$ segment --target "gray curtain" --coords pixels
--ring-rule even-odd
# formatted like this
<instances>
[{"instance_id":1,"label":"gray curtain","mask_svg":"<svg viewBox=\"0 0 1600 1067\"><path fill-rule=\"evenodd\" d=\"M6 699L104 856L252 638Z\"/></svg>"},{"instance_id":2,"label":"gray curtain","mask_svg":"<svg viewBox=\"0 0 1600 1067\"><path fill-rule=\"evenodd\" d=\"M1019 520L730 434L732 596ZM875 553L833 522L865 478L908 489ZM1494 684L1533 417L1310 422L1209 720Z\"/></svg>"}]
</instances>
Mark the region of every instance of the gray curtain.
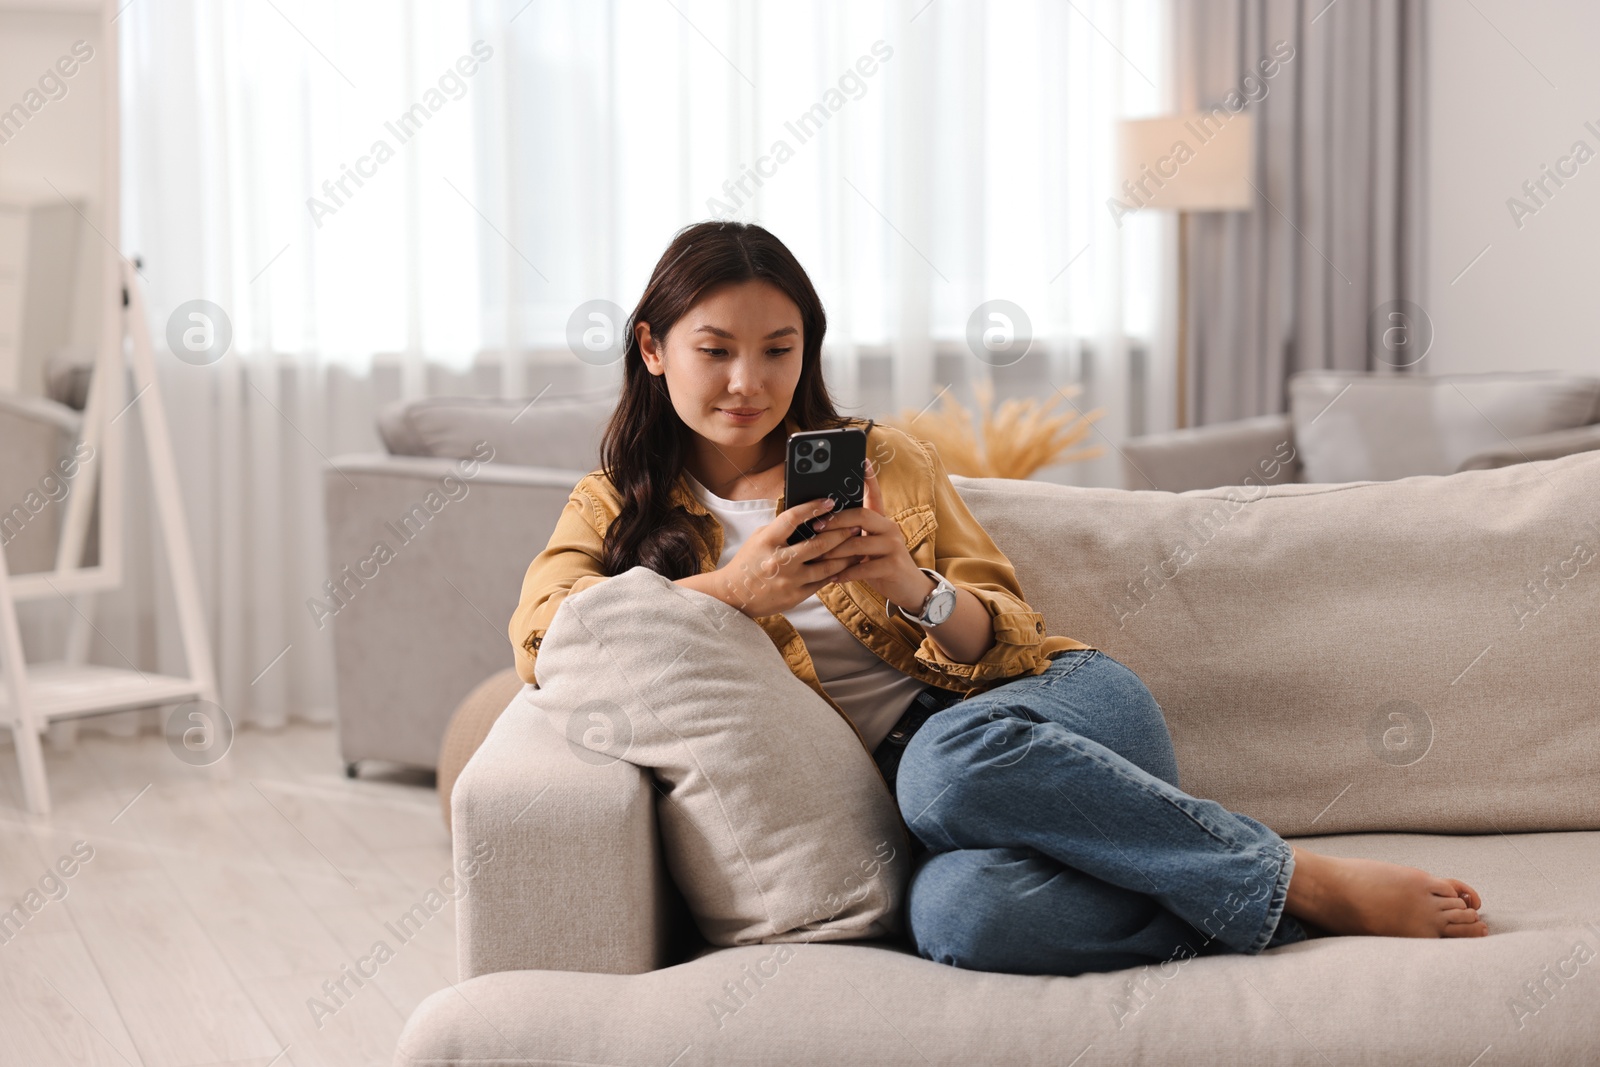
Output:
<instances>
[{"instance_id":1,"label":"gray curtain","mask_svg":"<svg viewBox=\"0 0 1600 1067\"><path fill-rule=\"evenodd\" d=\"M1240 89L1256 122L1255 207L1247 212L1191 214L1189 222L1188 355L1187 425L1195 426L1288 410L1287 378L1297 371L1312 368L1426 374L1427 360L1397 369L1404 361L1370 342L1373 317L1402 299L1418 306L1424 269L1425 0L1262 0L1179 0L1175 4L1175 52L1178 105L1184 112L1212 107ZM1294 49L1271 77L1262 77L1260 62Z\"/></svg>"}]
</instances>

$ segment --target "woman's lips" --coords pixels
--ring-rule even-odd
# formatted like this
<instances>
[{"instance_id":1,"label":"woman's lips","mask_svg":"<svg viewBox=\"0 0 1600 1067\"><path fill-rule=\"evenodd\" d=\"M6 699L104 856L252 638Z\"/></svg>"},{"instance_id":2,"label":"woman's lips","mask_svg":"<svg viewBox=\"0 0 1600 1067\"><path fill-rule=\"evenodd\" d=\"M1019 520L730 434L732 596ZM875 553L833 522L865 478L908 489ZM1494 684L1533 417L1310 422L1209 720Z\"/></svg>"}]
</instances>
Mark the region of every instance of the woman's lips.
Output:
<instances>
[{"instance_id":1,"label":"woman's lips","mask_svg":"<svg viewBox=\"0 0 1600 1067\"><path fill-rule=\"evenodd\" d=\"M746 412L742 412L736 409L718 409L736 421L743 422L749 422L759 418L763 411L759 410Z\"/></svg>"}]
</instances>

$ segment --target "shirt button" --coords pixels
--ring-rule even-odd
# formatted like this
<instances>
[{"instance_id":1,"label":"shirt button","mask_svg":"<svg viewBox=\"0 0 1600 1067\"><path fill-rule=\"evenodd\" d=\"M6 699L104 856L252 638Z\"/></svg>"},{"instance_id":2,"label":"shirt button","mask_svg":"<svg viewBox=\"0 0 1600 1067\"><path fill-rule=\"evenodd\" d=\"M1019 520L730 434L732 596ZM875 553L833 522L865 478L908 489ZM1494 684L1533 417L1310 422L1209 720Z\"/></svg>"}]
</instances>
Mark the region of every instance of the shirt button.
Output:
<instances>
[{"instance_id":1,"label":"shirt button","mask_svg":"<svg viewBox=\"0 0 1600 1067\"><path fill-rule=\"evenodd\" d=\"M873 625L869 622L863 622L863 628L864 632L869 634L873 632Z\"/></svg>"},{"instance_id":2,"label":"shirt button","mask_svg":"<svg viewBox=\"0 0 1600 1067\"><path fill-rule=\"evenodd\" d=\"M1038 621L1036 625L1037 632L1041 634L1045 632L1045 627L1042 621Z\"/></svg>"}]
</instances>

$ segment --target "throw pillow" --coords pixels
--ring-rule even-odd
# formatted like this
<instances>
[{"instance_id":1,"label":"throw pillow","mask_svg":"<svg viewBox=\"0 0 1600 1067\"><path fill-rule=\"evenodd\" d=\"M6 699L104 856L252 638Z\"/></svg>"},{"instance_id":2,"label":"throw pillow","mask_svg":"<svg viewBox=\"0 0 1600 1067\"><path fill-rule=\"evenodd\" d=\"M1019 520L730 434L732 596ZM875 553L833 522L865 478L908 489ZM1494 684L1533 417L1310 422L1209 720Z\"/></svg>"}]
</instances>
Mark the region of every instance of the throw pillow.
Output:
<instances>
[{"instance_id":1,"label":"throw pillow","mask_svg":"<svg viewBox=\"0 0 1600 1067\"><path fill-rule=\"evenodd\" d=\"M897 933L909 866L909 846L895 801L849 723L792 672L762 627L737 609L640 566L565 598L540 644L539 687L527 695L567 739L575 759L602 764L621 758L653 772L661 787L658 815L667 865L703 935L713 945L870 938Z\"/></svg>"}]
</instances>

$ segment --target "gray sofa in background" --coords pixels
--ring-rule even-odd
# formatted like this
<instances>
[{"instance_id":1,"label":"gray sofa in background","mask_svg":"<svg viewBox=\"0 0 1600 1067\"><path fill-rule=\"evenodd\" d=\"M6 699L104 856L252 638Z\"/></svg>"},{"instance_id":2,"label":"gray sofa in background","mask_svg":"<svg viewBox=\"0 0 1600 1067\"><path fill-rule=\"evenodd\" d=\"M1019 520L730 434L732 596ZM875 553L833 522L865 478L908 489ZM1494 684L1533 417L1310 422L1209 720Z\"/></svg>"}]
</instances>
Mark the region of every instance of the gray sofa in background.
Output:
<instances>
[{"instance_id":1,"label":"gray sofa in background","mask_svg":"<svg viewBox=\"0 0 1600 1067\"><path fill-rule=\"evenodd\" d=\"M1600 378L1546 371L1446 375L1388 374L1306 371L1289 378L1290 412L1132 438L1122 446L1124 488L1176 491L1234 485L1389 480L1416 475L1484 469L1600 449Z\"/></svg>"},{"instance_id":2,"label":"gray sofa in background","mask_svg":"<svg viewBox=\"0 0 1600 1067\"><path fill-rule=\"evenodd\" d=\"M527 401L440 397L392 404L380 413L378 428L387 453L335 456L324 478L328 565L341 600L324 619L334 632L338 745L349 775L355 776L359 760L380 760L434 769L445 730L456 705L484 679L512 664L507 628L530 560L545 546L574 485L597 465L599 435L615 402L615 390L607 388ZM389 549L386 559L374 559L379 542Z\"/></svg>"}]
</instances>

